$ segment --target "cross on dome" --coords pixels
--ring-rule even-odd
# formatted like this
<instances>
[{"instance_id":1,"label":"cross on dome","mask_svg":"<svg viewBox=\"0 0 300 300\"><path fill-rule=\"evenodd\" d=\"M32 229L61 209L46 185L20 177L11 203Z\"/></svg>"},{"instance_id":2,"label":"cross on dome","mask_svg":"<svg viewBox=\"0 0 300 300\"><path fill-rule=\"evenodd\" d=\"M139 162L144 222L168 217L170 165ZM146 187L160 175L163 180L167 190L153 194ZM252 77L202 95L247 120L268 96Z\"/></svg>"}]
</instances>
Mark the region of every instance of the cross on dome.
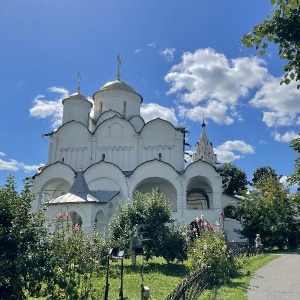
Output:
<instances>
[{"instance_id":1,"label":"cross on dome","mask_svg":"<svg viewBox=\"0 0 300 300\"><path fill-rule=\"evenodd\" d=\"M82 77L80 72L78 72L77 75L78 84L77 87L78 94L80 94L81 87L81 83Z\"/></svg>"},{"instance_id":2,"label":"cross on dome","mask_svg":"<svg viewBox=\"0 0 300 300\"><path fill-rule=\"evenodd\" d=\"M118 69L118 71L116 75L117 76L117 80L120 81L120 77L121 77L120 71L121 61L120 54L117 54L117 58L118 64L117 63Z\"/></svg>"}]
</instances>

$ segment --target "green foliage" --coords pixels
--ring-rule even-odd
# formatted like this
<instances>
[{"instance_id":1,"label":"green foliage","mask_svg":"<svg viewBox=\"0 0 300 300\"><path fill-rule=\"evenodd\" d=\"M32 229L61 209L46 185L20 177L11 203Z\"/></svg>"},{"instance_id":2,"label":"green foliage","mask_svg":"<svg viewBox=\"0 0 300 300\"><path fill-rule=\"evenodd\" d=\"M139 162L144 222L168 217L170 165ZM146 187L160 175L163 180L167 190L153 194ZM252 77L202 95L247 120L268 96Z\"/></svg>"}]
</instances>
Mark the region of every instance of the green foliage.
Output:
<instances>
[{"instance_id":1,"label":"green foliage","mask_svg":"<svg viewBox=\"0 0 300 300\"><path fill-rule=\"evenodd\" d=\"M300 37L299 33L300 23L300 0L270 0L270 3L274 6L270 13L262 23L254 26L251 32L243 36L242 43L249 48L255 47L261 55L264 55L270 42L278 45L278 52L280 59L288 61L284 67L285 77L282 83L289 84L291 80L300 81ZM299 90L300 85L296 86Z\"/></svg>"},{"instance_id":2,"label":"green foliage","mask_svg":"<svg viewBox=\"0 0 300 300\"><path fill-rule=\"evenodd\" d=\"M298 156L295 160L294 169L294 173L289 176L288 180L288 184L298 186L298 188L296 192L290 196L290 200L292 205L293 210L295 219L300 220L300 188L299 190L300 182L300 139L299 134L296 139L292 140L290 146L293 150L297 152ZM300 247L300 227L296 233L297 239L296 237L295 241L296 246Z\"/></svg>"},{"instance_id":3,"label":"green foliage","mask_svg":"<svg viewBox=\"0 0 300 300\"><path fill-rule=\"evenodd\" d=\"M243 194L247 189L247 183L248 185L247 177L246 173L239 169L232 163L226 163L223 165L222 178L222 182L224 190L222 191L226 194L231 196Z\"/></svg>"},{"instance_id":4,"label":"green foliage","mask_svg":"<svg viewBox=\"0 0 300 300\"><path fill-rule=\"evenodd\" d=\"M224 209L224 215L226 218L237 219L238 221L238 215L236 209L236 207L234 206L226 206Z\"/></svg>"},{"instance_id":5,"label":"green foliage","mask_svg":"<svg viewBox=\"0 0 300 300\"><path fill-rule=\"evenodd\" d=\"M277 178L270 176L259 183L258 190L253 191L242 200L238 207L238 211L243 228L242 232L243 236L248 237L253 242L254 238L257 233L260 233L263 241L264 247L277 247L282 248L285 246L294 247L299 237L299 220L295 216L292 199L289 195L289 190L282 185Z\"/></svg>"},{"instance_id":6,"label":"green foliage","mask_svg":"<svg viewBox=\"0 0 300 300\"><path fill-rule=\"evenodd\" d=\"M298 137L292 140L290 144L290 146L298 155L298 156L295 161L294 167L294 171L288 179L288 182L292 185L300 185L300 137L298 134Z\"/></svg>"},{"instance_id":7,"label":"green foliage","mask_svg":"<svg viewBox=\"0 0 300 300\"><path fill-rule=\"evenodd\" d=\"M1 299L26 299L25 294L34 295L40 291L41 287L41 283L45 275L45 264L47 259L45 255L47 246L46 237L47 231L44 225L44 217L42 212L35 213L31 213L31 203L34 196L31 190L32 185L30 180L26 179L24 183L24 189L18 194L13 176L9 175L6 184L0 188L0 289Z\"/></svg>"},{"instance_id":8,"label":"green foliage","mask_svg":"<svg viewBox=\"0 0 300 300\"><path fill-rule=\"evenodd\" d=\"M86 231L77 224L73 225L70 216L70 211L63 213L63 211L55 221L56 230L49 238L49 245L47 251L48 260L47 265L48 274L44 282L45 286L43 294L48 299L65 299L69 300L90 299L98 299L100 291L95 287L94 283L96 279L104 275L104 271L100 264L103 264L108 253L105 238L100 236L96 231Z\"/></svg>"},{"instance_id":9,"label":"green foliage","mask_svg":"<svg viewBox=\"0 0 300 300\"><path fill-rule=\"evenodd\" d=\"M148 259L154 256L161 256L169 260L177 259L182 261L186 256L185 241L183 236L180 232L182 228L171 219L172 211L170 204L166 199L164 195L159 193L155 188L151 193L146 193L136 192L133 201L130 201L125 204L120 203L117 209L117 213L113 217L109 224L109 233L111 242L111 246L125 249L132 250L137 246L143 246L145 253L145 258ZM166 240L176 248L166 247Z\"/></svg>"},{"instance_id":10,"label":"green foliage","mask_svg":"<svg viewBox=\"0 0 300 300\"><path fill-rule=\"evenodd\" d=\"M240 268L238 274L232 278L231 278L230 282L225 285L220 285L213 288L214 289L204 291L200 296L199 300L210 300L214 299L231 300L247 300L247 289L249 285L250 280L256 270L257 270L266 264L270 261L277 258L277 255L259 255L257 256L247 257L246 263Z\"/></svg>"},{"instance_id":11,"label":"green foliage","mask_svg":"<svg viewBox=\"0 0 300 300\"><path fill-rule=\"evenodd\" d=\"M211 267L212 273L212 282L215 284L222 284L228 282L230 278L237 270L237 265L227 244L227 237L221 229L221 223L216 221L215 228L203 216L199 219L197 218L192 224L192 228L188 232L188 239L190 242L190 248L189 253L192 270L195 270L205 265Z\"/></svg>"},{"instance_id":12,"label":"green foliage","mask_svg":"<svg viewBox=\"0 0 300 300\"><path fill-rule=\"evenodd\" d=\"M180 262L186 261L187 257L187 245L183 233L186 229L186 226L184 226L178 223L170 223L165 226L165 230L163 239L162 240L160 252L162 256L167 262L171 262L176 260Z\"/></svg>"},{"instance_id":13,"label":"green foliage","mask_svg":"<svg viewBox=\"0 0 300 300\"><path fill-rule=\"evenodd\" d=\"M268 166L264 167L257 168L255 171L254 170L252 182L254 186L257 185L259 185L260 182L262 182L270 177L274 178L274 179L278 178L278 176L276 172L272 167Z\"/></svg>"}]
</instances>

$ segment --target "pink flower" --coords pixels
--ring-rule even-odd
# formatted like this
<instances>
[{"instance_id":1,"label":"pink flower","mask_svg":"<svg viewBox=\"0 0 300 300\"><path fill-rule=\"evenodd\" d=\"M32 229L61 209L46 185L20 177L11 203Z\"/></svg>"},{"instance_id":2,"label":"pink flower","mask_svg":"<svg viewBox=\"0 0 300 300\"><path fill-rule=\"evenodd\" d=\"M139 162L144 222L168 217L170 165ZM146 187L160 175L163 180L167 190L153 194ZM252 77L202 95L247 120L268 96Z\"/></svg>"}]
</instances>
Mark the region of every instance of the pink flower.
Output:
<instances>
[{"instance_id":1,"label":"pink flower","mask_svg":"<svg viewBox=\"0 0 300 300\"><path fill-rule=\"evenodd\" d=\"M69 217L70 215L70 211L66 211L65 216L65 217Z\"/></svg>"},{"instance_id":2,"label":"pink flower","mask_svg":"<svg viewBox=\"0 0 300 300\"><path fill-rule=\"evenodd\" d=\"M63 218L65 215L62 211L59 215L59 218Z\"/></svg>"},{"instance_id":3,"label":"pink flower","mask_svg":"<svg viewBox=\"0 0 300 300\"><path fill-rule=\"evenodd\" d=\"M78 231L79 229L80 231L80 225L76 223L74 227L74 229Z\"/></svg>"},{"instance_id":4,"label":"pink flower","mask_svg":"<svg viewBox=\"0 0 300 300\"><path fill-rule=\"evenodd\" d=\"M220 214L221 217L224 221L224 213L223 210Z\"/></svg>"}]
</instances>

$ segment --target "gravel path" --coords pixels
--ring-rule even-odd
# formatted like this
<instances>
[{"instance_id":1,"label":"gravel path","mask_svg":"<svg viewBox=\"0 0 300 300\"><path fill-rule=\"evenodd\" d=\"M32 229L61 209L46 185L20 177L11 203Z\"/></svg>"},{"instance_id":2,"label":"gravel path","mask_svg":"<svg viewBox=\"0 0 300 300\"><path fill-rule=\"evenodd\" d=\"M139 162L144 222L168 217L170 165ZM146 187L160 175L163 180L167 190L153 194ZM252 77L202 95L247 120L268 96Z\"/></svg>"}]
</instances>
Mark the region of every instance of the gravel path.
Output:
<instances>
[{"instance_id":1,"label":"gravel path","mask_svg":"<svg viewBox=\"0 0 300 300\"><path fill-rule=\"evenodd\" d=\"M293 300L300 300L300 254L282 254L278 258L271 261L261 268L255 272L250 281L250 283L247 291L247 295L249 300L280 300L284 299Z\"/></svg>"}]
</instances>

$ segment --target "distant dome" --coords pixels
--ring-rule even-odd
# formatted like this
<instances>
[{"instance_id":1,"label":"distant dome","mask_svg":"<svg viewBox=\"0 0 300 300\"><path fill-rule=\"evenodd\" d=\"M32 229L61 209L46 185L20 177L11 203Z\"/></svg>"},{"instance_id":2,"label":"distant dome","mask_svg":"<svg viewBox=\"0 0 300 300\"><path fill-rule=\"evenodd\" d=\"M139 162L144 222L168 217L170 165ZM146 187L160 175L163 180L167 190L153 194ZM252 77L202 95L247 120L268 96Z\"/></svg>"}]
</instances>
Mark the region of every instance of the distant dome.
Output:
<instances>
[{"instance_id":1,"label":"distant dome","mask_svg":"<svg viewBox=\"0 0 300 300\"><path fill-rule=\"evenodd\" d=\"M78 93L74 93L68 96L70 97L67 98L65 99L80 99L88 101L88 99L84 96L81 94L77 92Z\"/></svg>"},{"instance_id":2,"label":"distant dome","mask_svg":"<svg viewBox=\"0 0 300 300\"><path fill-rule=\"evenodd\" d=\"M114 80L116 81L109 82L105 84L105 85L101 87L100 91L107 90L121 90L128 91L136 93L136 92L133 87L132 87L124 82L119 80Z\"/></svg>"}]
</instances>

